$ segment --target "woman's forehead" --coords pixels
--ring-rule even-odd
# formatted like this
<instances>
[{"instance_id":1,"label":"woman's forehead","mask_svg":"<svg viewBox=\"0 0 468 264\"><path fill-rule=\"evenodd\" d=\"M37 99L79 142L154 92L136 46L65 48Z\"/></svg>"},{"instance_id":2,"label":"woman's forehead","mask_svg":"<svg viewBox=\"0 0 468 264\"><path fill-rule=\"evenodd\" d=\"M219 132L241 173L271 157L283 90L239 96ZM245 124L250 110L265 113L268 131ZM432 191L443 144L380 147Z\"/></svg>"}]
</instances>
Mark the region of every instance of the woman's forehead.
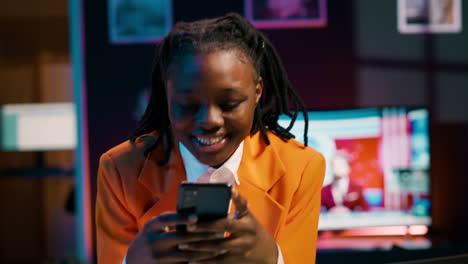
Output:
<instances>
[{"instance_id":1,"label":"woman's forehead","mask_svg":"<svg viewBox=\"0 0 468 264\"><path fill-rule=\"evenodd\" d=\"M180 70L182 69L190 71L196 68L201 69L199 68L208 64L218 63L227 64L239 63L248 65L252 66L251 60L244 53L238 49L229 49L227 50L218 50L199 52L192 52L184 54L179 54L172 60L171 64L171 68L176 68Z\"/></svg>"},{"instance_id":2,"label":"woman's forehead","mask_svg":"<svg viewBox=\"0 0 468 264\"><path fill-rule=\"evenodd\" d=\"M178 59L171 69L168 80L172 84L169 86L175 86L179 88L185 87L198 82L223 82L228 83L249 82L254 80L255 71L251 63L249 63L245 60L240 59L237 52L228 50L226 51L222 50L208 53L184 55Z\"/></svg>"}]
</instances>

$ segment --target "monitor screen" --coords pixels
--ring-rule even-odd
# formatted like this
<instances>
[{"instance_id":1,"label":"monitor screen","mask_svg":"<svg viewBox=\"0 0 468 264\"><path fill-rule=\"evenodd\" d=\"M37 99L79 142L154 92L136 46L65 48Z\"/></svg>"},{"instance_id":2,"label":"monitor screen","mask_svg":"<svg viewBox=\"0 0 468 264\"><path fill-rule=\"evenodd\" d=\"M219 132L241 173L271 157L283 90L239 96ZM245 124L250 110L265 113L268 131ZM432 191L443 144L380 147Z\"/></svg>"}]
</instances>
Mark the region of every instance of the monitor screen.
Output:
<instances>
[{"instance_id":1,"label":"monitor screen","mask_svg":"<svg viewBox=\"0 0 468 264\"><path fill-rule=\"evenodd\" d=\"M401 107L391 107L387 108L374 108L308 112L308 145L323 154L328 164L322 190L322 199L319 230L333 230L375 226L418 225L431 225L430 206L430 184L429 113L427 108ZM291 131L298 141L304 142L303 134L305 122L300 115ZM284 128L289 125L290 117L281 116L279 122Z\"/></svg>"},{"instance_id":2,"label":"monitor screen","mask_svg":"<svg viewBox=\"0 0 468 264\"><path fill-rule=\"evenodd\" d=\"M0 150L5 151L38 151L61 150L72 150L76 147L77 141L77 134L75 108L73 103L38 103L34 104L11 104L0 106Z\"/></svg>"}]
</instances>

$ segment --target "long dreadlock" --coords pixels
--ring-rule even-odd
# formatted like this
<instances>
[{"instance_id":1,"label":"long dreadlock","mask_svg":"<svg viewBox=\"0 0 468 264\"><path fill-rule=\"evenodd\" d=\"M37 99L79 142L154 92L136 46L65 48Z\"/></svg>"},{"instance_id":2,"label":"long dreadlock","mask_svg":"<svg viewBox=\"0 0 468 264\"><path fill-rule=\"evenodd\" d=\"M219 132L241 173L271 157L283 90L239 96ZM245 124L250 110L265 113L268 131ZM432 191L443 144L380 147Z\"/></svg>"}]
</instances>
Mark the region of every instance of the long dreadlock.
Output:
<instances>
[{"instance_id":1,"label":"long dreadlock","mask_svg":"<svg viewBox=\"0 0 468 264\"><path fill-rule=\"evenodd\" d=\"M251 133L260 132L266 144L270 144L267 134L268 129L286 141L295 136L290 132L300 111L305 118L304 141L307 146L308 118L305 106L293 89L278 55L272 44L262 33L257 30L243 17L234 13L230 13L225 16L217 18L201 20L189 23L181 22L177 23L172 30L159 44L157 48L152 73L152 89L149 103L138 127L129 139L134 142L138 136L157 130L159 134L158 139L144 151L146 155L159 145L164 146L164 158L158 162L160 166L167 164L174 143L168 115L168 106L165 83L172 66L178 58L187 54L202 53L207 53L220 50L239 50L254 66L257 75L262 77L264 84L262 96L256 107ZM278 123L278 117L283 114L292 118L288 128L281 127Z\"/></svg>"}]
</instances>

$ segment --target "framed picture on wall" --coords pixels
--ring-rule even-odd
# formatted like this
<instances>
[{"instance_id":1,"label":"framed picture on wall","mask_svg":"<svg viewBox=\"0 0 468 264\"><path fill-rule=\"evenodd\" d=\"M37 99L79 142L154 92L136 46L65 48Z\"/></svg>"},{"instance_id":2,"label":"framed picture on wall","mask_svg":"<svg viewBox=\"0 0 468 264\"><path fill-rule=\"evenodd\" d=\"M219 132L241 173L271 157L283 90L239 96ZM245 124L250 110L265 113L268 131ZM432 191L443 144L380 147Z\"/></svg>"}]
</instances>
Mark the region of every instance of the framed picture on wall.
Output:
<instances>
[{"instance_id":1,"label":"framed picture on wall","mask_svg":"<svg viewBox=\"0 0 468 264\"><path fill-rule=\"evenodd\" d=\"M154 42L158 41L168 34L173 24L172 17L172 0L108 0L108 22L110 41L113 44L148 43Z\"/></svg>"},{"instance_id":2,"label":"framed picture on wall","mask_svg":"<svg viewBox=\"0 0 468 264\"><path fill-rule=\"evenodd\" d=\"M461 0L398 0L398 29L400 33L456 33L461 32L462 28L461 21Z\"/></svg>"},{"instance_id":3,"label":"framed picture on wall","mask_svg":"<svg viewBox=\"0 0 468 264\"><path fill-rule=\"evenodd\" d=\"M245 17L250 20L253 25L257 28L293 28L316 27L324 27L327 23L326 0L245 0Z\"/></svg>"}]
</instances>

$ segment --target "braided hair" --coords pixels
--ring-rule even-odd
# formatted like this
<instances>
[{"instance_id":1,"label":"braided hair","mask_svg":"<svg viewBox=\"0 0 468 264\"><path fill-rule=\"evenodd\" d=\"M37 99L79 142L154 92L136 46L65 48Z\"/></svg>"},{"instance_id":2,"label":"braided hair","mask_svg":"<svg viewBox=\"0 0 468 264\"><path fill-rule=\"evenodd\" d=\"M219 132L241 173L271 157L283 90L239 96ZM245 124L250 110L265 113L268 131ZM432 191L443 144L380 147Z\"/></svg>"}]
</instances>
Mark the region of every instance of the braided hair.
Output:
<instances>
[{"instance_id":1,"label":"braided hair","mask_svg":"<svg viewBox=\"0 0 468 264\"><path fill-rule=\"evenodd\" d=\"M307 146L308 118L305 106L293 89L278 55L270 41L250 24L248 20L235 13L230 13L222 17L211 19L206 19L188 23L184 22L177 23L172 30L159 44L156 51L152 72L152 87L149 103L144 114L141 119L137 128L129 139L133 142L141 135L157 130L159 138L146 149L145 155L160 145L164 146L164 158L158 162L160 166L167 164L174 144L168 112L168 104L166 94L166 81L172 66L181 57L188 54L205 53L222 50L236 50L252 64L256 72L257 76L261 76L264 83L264 89L260 100L255 109L253 124L251 130L252 134L260 131L262 137L266 144L270 144L267 134L268 129L286 141L295 136L290 131L300 111L305 118L304 141ZM283 114L292 118L288 128L281 127L278 123L278 117Z\"/></svg>"}]
</instances>

